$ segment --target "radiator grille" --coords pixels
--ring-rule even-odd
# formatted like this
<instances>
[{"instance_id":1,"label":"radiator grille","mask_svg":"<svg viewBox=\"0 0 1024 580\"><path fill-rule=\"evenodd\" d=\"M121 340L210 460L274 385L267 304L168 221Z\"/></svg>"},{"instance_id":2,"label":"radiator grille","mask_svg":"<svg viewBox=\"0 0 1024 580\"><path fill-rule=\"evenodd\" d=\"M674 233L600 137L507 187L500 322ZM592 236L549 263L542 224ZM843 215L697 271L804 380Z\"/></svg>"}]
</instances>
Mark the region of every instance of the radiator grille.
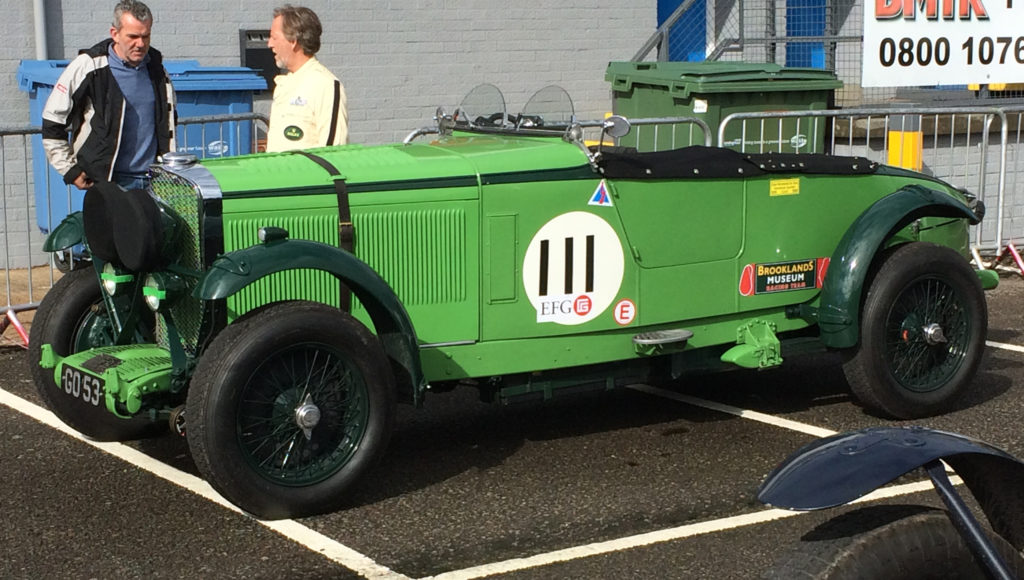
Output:
<instances>
[{"instance_id":1,"label":"radiator grille","mask_svg":"<svg viewBox=\"0 0 1024 580\"><path fill-rule=\"evenodd\" d=\"M153 193L178 214L184 222L185 230L180 236L181 252L178 262L182 267L198 272L202 270L199 235L200 229L200 194L196 185L181 176L155 169L151 187ZM196 283L195 279L187 278L187 294L171 308L170 314L181 337L185 351L191 355L195 354L202 322L202 302L191 297L191 292ZM163 318L157 316L157 343L167 349L168 345L167 327Z\"/></svg>"}]
</instances>

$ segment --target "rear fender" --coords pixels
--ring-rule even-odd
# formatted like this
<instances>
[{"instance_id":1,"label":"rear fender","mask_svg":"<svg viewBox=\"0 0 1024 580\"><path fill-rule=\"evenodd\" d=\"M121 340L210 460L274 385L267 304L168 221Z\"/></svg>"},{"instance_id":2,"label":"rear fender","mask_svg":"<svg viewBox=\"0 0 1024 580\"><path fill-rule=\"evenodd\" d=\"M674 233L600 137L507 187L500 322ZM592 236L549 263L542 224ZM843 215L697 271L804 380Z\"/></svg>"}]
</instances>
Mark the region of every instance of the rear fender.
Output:
<instances>
[{"instance_id":1,"label":"rear fender","mask_svg":"<svg viewBox=\"0 0 1024 580\"><path fill-rule=\"evenodd\" d=\"M758 499L771 506L797 510L819 510L848 503L934 460L943 460L955 470L978 501L995 531L1020 550L1024 547L1024 463L1005 452L984 442L958 434L918 427L874 427L818 440L800 449L776 467L759 488Z\"/></svg>"},{"instance_id":2,"label":"rear fender","mask_svg":"<svg viewBox=\"0 0 1024 580\"><path fill-rule=\"evenodd\" d=\"M903 228L922 217L947 217L968 219L973 224L978 222L978 217L963 203L950 194L918 185L908 185L877 201L856 219L840 241L830 260L829 268L822 287L818 318L822 343L831 348L848 348L856 345L859 337L859 321L861 297L867 274L875 256L886 241Z\"/></svg>"},{"instance_id":3,"label":"rear fender","mask_svg":"<svg viewBox=\"0 0 1024 580\"><path fill-rule=\"evenodd\" d=\"M200 280L193 292L193 296L202 300L214 300L225 299L266 276L291 269L313 269L330 273L353 292L369 314L386 353L407 372L414 402L418 404L426 388L415 330L406 310L392 289L372 268L347 251L315 241L283 238L225 254L217 258ZM404 377L395 377L400 385Z\"/></svg>"}]
</instances>

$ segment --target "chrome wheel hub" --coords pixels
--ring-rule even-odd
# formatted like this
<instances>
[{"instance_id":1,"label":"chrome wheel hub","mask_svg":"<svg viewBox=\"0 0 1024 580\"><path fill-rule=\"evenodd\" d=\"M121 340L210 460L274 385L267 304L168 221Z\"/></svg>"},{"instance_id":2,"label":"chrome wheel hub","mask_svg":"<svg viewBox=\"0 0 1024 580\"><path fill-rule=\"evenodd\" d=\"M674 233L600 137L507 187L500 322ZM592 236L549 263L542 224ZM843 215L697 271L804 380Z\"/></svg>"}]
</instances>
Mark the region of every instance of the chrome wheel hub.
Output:
<instances>
[{"instance_id":1,"label":"chrome wheel hub","mask_svg":"<svg viewBox=\"0 0 1024 580\"><path fill-rule=\"evenodd\" d=\"M321 420L321 413L318 407L313 403L311 395L307 395L303 402L295 411L295 419L296 423L302 430L307 440L311 438L312 431Z\"/></svg>"},{"instance_id":2,"label":"chrome wheel hub","mask_svg":"<svg viewBox=\"0 0 1024 580\"><path fill-rule=\"evenodd\" d=\"M922 331L927 344L932 346L947 342L947 340L940 325L936 323L932 323L923 327Z\"/></svg>"}]
</instances>

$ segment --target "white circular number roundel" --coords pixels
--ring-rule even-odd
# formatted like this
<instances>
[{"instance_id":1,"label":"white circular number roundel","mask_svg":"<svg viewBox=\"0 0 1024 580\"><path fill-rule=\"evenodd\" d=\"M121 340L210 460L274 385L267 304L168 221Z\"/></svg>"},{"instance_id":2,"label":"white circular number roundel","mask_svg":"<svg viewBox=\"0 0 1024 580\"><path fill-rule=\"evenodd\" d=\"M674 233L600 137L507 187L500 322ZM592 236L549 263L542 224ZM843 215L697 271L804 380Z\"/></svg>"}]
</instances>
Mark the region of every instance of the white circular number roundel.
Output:
<instances>
[{"instance_id":1,"label":"white circular number roundel","mask_svg":"<svg viewBox=\"0 0 1024 580\"><path fill-rule=\"evenodd\" d=\"M596 215L586 212L578 211L560 215L547 222L534 236L526 250L523 266L523 280L526 294L537 313L537 322L552 322L565 325L575 325L587 322L597 317L609 307L620 289L624 271L624 257L620 241L615 231L609 223Z\"/></svg>"}]
</instances>

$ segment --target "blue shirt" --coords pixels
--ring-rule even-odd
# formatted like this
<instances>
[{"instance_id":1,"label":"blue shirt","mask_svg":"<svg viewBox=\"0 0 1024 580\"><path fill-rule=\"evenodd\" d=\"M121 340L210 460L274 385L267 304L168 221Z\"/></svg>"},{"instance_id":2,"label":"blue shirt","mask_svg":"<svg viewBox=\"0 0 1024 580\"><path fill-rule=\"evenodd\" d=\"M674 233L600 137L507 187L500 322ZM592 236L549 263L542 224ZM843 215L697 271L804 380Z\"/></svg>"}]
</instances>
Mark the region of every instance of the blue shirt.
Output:
<instances>
[{"instance_id":1,"label":"blue shirt","mask_svg":"<svg viewBox=\"0 0 1024 580\"><path fill-rule=\"evenodd\" d=\"M147 69L151 57L147 54L136 68L117 57L112 44L108 52L110 69L118 85L126 100L126 106L122 123L121 140L114 164L113 171L117 173L140 175L147 173L150 165L155 161L157 149L155 119L156 96Z\"/></svg>"}]
</instances>

